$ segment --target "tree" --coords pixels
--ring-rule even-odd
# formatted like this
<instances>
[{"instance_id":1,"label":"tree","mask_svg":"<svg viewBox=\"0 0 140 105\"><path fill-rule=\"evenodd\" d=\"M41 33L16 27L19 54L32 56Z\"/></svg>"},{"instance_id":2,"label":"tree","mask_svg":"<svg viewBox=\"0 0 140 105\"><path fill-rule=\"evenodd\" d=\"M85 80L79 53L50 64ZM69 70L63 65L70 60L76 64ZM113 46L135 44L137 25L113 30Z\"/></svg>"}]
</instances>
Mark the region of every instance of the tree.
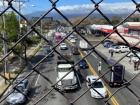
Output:
<instances>
[{"instance_id":1,"label":"tree","mask_svg":"<svg viewBox=\"0 0 140 105\"><path fill-rule=\"evenodd\" d=\"M121 20L121 18L117 16L113 16L111 20L112 24L114 25L118 24Z\"/></svg>"},{"instance_id":2,"label":"tree","mask_svg":"<svg viewBox=\"0 0 140 105\"><path fill-rule=\"evenodd\" d=\"M18 37L19 29L19 24L16 16L14 12L10 12L12 13L8 13L5 17L6 23L5 22L6 29L6 33L8 37L8 40L11 42L16 42Z\"/></svg>"}]
</instances>

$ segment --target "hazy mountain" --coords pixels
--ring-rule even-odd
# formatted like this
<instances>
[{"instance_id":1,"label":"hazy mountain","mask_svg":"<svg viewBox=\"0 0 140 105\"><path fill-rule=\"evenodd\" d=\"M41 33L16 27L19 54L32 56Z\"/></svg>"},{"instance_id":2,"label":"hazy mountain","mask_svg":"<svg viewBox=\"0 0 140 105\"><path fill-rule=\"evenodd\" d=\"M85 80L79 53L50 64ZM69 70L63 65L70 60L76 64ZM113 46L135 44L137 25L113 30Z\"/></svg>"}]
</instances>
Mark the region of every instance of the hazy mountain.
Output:
<instances>
[{"instance_id":1,"label":"hazy mountain","mask_svg":"<svg viewBox=\"0 0 140 105\"><path fill-rule=\"evenodd\" d=\"M26 15L27 18L38 17L39 17L44 14L45 14L45 11L36 11L38 12L34 12ZM72 14L68 13L62 13L68 18L73 18L82 16L86 16L88 14L76 13L70 13ZM56 12L52 12L50 13L45 17L53 17L55 19L63 19L63 17L57 13ZM111 14L108 13L106 14L105 15L110 18L114 16L118 16L123 18L127 16L129 14L116 14L118 13L114 14L113 13ZM89 16L93 16L99 18L104 17L102 16L98 13L96 13L98 12L94 13L91 15Z\"/></svg>"}]
</instances>

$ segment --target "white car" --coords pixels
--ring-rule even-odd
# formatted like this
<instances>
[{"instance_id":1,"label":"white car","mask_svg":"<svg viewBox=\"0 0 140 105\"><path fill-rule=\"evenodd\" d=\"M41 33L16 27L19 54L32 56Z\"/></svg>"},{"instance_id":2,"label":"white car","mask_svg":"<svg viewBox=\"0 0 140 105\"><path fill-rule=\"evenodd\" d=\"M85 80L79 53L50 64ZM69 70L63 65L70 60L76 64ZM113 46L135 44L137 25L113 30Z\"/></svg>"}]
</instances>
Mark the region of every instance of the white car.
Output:
<instances>
[{"instance_id":1,"label":"white car","mask_svg":"<svg viewBox=\"0 0 140 105\"><path fill-rule=\"evenodd\" d=\"M70 39L71 44L72 43L76 43L76 41L73 37L72 39Z\"/></svg>"},{"instance_id":2,"label":"white car","mask_svg":"<svg viewBox=\"0 0 140 105\"><path fill-rule=\"evenodd\" d=\"M118 45L111 45L108 49L108 50L110 54L112 50L113 51L117 46Z\"/></svg>"},{"instance_id":3,"label":"white car","mask_svg":"<svg viewBox=\"0 0 140 105\"><path fill-rule=\"evenodd\" d=\"M136 62L140 61L140 59L137 57L132 57L132 61L135 62Z\"/></svg>"},{"instance_id":4,"label":"white car","mask_svg":"<svg viewBox=\"0 0 140 105\"><path fill-rule=\"evenodd\" d=\"M87 83L87 87L90 88L91 87L90 91L91 95L91 97L98 98L106 98L108 94L103 82L102 81L101 79L97 80L99 77L97 76L90 75L86 77L86 79L88 82Z\"/></svg>"},{"instance_id":5,"label":"white car","mask_svg":"<svg viewBox=\"0 0 140 105\"><path fill-rule=\"evenodd\" d=\"M117 53L122 52L122 53L125 52L129 52L130 51L129 47L122 45L118 46L116 46L113 48L113 52L119 52Z\"/></svg>"},{"instance_id":6,"label":"white car","mask_svg":"<svg viewBox=\"0 0 140 105\"><path fill-rule=\"evenodd\" d=\"M140 52L135 50L134 49L132 53L132 51L126 56L129 57L136 57L136 55L135 55L136 53L139 58L140 56ZM134 55L134 53L135 53L135 54Z\"/></svg>"},{"instance_id":7,"label":"white car","mask_svg":"<svg viewBox=\"0 0 140 105\"><path fill-rule=\"evenodd\" d=\"M59 50L67 50L68 48L66 44L67 43L61 43L59 48L61 49Z\"/></svg>"}]
</instances>

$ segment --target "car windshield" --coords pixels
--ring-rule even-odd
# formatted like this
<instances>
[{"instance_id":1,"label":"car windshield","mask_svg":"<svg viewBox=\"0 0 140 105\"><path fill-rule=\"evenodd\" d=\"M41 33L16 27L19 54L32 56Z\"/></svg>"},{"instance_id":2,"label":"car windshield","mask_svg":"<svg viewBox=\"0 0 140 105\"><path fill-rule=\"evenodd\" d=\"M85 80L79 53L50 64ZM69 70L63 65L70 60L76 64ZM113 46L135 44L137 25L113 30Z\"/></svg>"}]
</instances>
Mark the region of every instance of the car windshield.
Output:
<instances>
[{"instance_id":1,"label":"car windshield","mask_svg":"<svg viewBox=\"0 0 140 105\"><path fill-rule=\"evenodd\" d=\"M25 89L21 86L17 86L14 92L19 93L19 92L23 92L24 90Z\"/></svg>"},{"instance_id":2,"label":"car windshield","mask_svg":"<svg viewBox=\"0 0 140 105\"><path fill-rule=\"evenodd\" d=\"M119 47L118 46L114 46L115 49L119 49Z\"/></svg>"},{"instance_id":3,"label":"car windshield","mask_svg":"<svg viewBox=\"0 0 140 105\"><path fill-rule=\"evenodd\" d=\"M111 45L112 48L114 48L118 45Z\"/></svg>"},{"instance_id":4,"label":"car windshield","mask_svg":"<svg viewBox=\"0 0 140 105\"><path fill-rule=\"evenodd\" d=\"M87 61L84 60L80 61L80 63L85 64L86 62Z\"/></svg>"},{"instance_id":5,"label":"car windshield","mask_svg":"<svg viewBox=\"0 0 140 105\"><path fill-rule=\"evenodd\" d=\"M103 86L102 82L96 82L92 84L92 87L95 88L103 88Z\"/></svg>"}]
</instances>

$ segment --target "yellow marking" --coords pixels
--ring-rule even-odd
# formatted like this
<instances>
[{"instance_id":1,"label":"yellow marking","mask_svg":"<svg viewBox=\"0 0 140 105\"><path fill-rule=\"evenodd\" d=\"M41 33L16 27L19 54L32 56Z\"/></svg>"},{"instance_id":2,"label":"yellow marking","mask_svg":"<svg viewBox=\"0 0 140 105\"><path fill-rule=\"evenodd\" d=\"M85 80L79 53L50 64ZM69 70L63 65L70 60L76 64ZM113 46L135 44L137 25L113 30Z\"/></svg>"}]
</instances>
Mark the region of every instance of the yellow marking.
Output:
<instances>
[{"instance_id":1,"label":"yellow marking","mask_svg":"<svg viewBox=\"0 0 140 105\"><path fill-rule=\"evenodd\" d=\"M88 59L85 59L89 67L89 68L94 75L98 75L97 74L93 68L87 60ZM84 57L83 53L80 52L82 51L79 51L82 58Z\"/></svg>"},{"instance_id":2,"label":"yellow marking","mask_svg":"<svg viewBox=\"0 0 140 105\"><path fill-rule=\"evenodd\" d=\"M87 60L88 59L85 59L88 65L90 70L93 74L93 75L97 75L97 74L95 70ZM119 104L113 95L111 98L111 100L113 104L114 105L119 105ZM105 88L106 88L109 95L110 97L112 95L108 88L105 86ZM79 49L80 54L83 59L84 55Z\"/></svg>"},{"instance_id":3,"label":"yellow marking","mask_svg":"<svg viewBox=\"0 0 140 105\"><path fill-rule=\"evenodd\" d=\"M75 45L68 40L65 41L67 42L71 45L73 45L71 46Z\"/></svg>"}]
</instances>

